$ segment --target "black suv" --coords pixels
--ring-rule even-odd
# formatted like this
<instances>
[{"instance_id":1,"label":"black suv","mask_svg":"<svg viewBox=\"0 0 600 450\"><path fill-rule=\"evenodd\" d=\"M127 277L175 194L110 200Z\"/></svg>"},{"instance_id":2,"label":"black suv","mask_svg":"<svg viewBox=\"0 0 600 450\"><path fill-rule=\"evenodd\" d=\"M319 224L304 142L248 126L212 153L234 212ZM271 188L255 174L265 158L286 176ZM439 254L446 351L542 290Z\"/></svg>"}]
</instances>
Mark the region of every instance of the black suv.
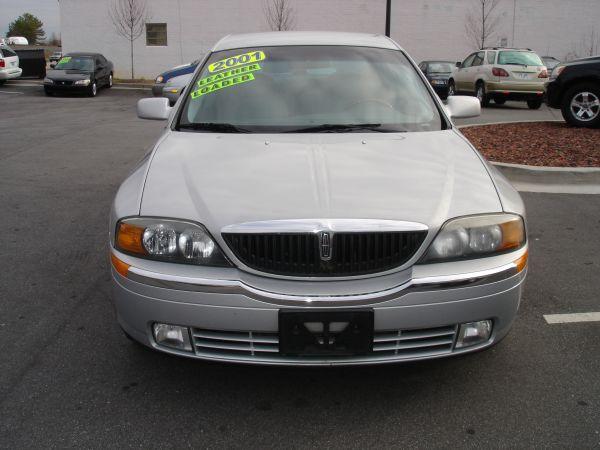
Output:
<instances>
[{"instance_id":1,"label":"black suv","mask_svg":"<svg viewBox=\"0 0 600 450\"><path fill-rule=\"evenodd\" d=\"M560 109L565 120L574 126L587 128L600 127L600 56L577 60L556 66L549 81L546 85L546 101L549 107Z\"/></svg>"}]
</instances>

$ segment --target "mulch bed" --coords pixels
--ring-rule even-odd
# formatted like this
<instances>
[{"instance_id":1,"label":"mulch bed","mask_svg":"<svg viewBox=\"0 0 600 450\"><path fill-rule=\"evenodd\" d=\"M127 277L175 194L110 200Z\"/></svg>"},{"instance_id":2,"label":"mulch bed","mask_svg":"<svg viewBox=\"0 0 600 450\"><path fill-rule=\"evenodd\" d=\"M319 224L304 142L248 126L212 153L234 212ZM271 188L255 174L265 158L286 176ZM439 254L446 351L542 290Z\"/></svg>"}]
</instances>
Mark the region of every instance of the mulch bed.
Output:
<instances>
[{"instance_id":1,"label":"mulch bed","mask_svg":"<svg viewBox=\"0 0 600 450\"><path fill-rule=\"evenodd\" d=\"M569 167L600 167L600 129L593 129L575 128L561 122L534 122L523 123L492 125L486 125L464 128L460 130L482 154L490 161L539 166Z\"/></svg>"}]
</instances>

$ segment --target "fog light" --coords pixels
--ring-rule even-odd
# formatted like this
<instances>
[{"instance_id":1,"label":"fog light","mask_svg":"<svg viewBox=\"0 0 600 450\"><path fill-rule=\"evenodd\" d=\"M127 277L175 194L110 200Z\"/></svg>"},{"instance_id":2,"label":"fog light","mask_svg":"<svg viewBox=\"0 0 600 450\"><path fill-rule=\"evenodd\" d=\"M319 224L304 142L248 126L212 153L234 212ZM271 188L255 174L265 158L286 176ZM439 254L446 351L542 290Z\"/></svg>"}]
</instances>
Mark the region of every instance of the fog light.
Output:
<instances>
[{"instance_id":1,"label":"fog light","mask_svg":"<svg viewBox=\"0 0 600 450\"><path fill-rule=\"evenodd\" d=\"M473 322L462 324L460 326L458 337L455 348L463 348L479 344L490 339L492 328L492 320L484 320L482 321Z\"/></svg>"},{"instance_id":2,"label":"fog light","mask_svg":"<svg viewBox=\"0 0 600 450\"><path fill-rule=\"evenodd\" d=\"M163 346L185 351L192 351L192 348L188 328L180 326L159 323L155 323L153 326L154 337L157 344Z\"/></svg>"}]
</instances>

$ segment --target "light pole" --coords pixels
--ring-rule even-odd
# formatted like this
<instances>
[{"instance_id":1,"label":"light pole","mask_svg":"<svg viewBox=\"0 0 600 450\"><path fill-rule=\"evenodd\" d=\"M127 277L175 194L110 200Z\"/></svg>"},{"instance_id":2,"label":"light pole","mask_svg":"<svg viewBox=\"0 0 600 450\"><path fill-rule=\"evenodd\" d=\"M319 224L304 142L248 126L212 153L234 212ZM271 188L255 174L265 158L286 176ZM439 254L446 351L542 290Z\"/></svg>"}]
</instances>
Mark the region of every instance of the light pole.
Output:
<instances>
[{"instance_id":1,"label":"light pole","mask_svg":"<svg viewBox=\"0 0 600 450\"><path fill-rule=\"evenodd\" d=\"M390 32L391 12L391 0L387 0L386 3L386 18L385 31L385 35L390 38Z\"/></svg>"},{"instance_id":2,"label":"light pole","mask_svg":"<svg viewBox=\"0 0 600 450\"><path fill-rule=\"evenodd\" d=\"M512 33L512 40L511 44L514 48L515 46L515 34L516 16L516 12L517 0L513 0L513 14Z\"/></svg>"}]
</instances>

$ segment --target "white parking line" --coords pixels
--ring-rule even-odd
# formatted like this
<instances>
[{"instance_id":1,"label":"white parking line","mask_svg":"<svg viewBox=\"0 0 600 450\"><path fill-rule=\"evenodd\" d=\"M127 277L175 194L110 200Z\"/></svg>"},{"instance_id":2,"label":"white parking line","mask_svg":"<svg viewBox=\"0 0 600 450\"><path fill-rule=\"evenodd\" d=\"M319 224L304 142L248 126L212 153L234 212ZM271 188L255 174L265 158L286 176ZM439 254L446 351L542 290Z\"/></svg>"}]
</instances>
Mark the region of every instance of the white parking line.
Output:
<instances>
[{"instance_id":1,"label":"white parking line","mask_svg":"<svg viewBox=\"0 0 600 450\"><path fill-rule=\"evenodd\" d=\"M0 91L0 94L21 94L21 95L25 93L22 92L14 91Z\"/></svg>"},{"instance_id":2,"label":"white parking line","mask_svg":"<svg viewBox=\"0 0 600 450\"><path fill-rule=\"evenodd\" d=\"M600 322L600 312L589 312L587 313L558 314L543 315L544 318L548 324L574 323L581 322Z\"/></svg>"}]
</instances>

